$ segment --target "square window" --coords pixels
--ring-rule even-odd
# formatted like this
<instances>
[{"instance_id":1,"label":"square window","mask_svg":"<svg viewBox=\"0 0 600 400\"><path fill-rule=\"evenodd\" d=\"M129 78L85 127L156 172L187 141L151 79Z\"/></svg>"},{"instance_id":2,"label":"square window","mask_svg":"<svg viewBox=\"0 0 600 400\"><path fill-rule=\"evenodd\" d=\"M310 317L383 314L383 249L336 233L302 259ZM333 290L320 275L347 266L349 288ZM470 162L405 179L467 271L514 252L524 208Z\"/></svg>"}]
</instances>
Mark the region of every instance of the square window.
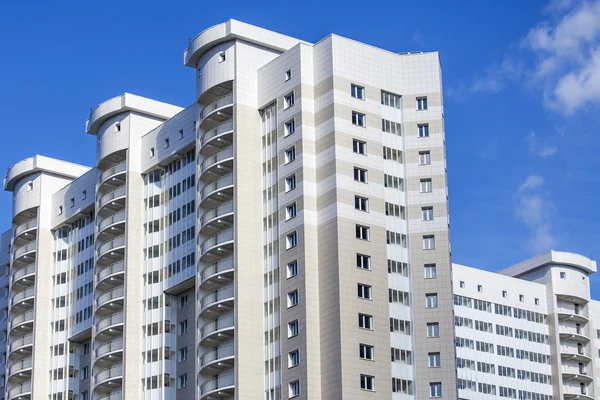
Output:
<instances>
[{"instance_id":1,"label":"square window","mask_svg":"<svg viewBox=\"0 0 600 400\"><path fill-rule=\"evenodd\" d=\"M358 182L367 183L368 181L368 171L365 169L354 167L354 180Z\"/></svg>"},{"instance_id":2,"label":"square window","mask_svg":"<svg viewBox=\"0 0 600 400\"><path fill-rule=\"evenodd\" d=\"M286 81L290 80L292 76L292 72L291 69L285 72L285 81Z\"/></svg>"},{"instance_id":3,"label":"square window","mask_svg":"<svg viewBox=\"0 0 600 400\"><path fill-rule=\"evenodd\" d=\"M421 179L420 182L420 189L421 193L431 193L432 191L432 179L430 178L426 179Z\"/></svg>"},{"instance_id":4,"label":"square window","mask_svg":"<svg viewBox=\"0 0 600 400\"><path fill-rule=\"evenodd\" d=\"M366 127L366 118L365 114L360 113L353 111L352 114L352 124L357 126Z\"/></svg>"},{"instance_id":5,"label":"square window","mask_svg":"<svg viewBox=\"0 0 600 400\"><path fill-rule=\"evenodd\" d=\"M367 153L367 143L364 141L353 139L353 152L359 154L366 155Z\"/></svg>"},{"instance_id":6,"label":"square window","mask_svg":"<svg viewBox=\"0 0 600 400\"><path fill-rule=\"evenodd\" d=\"M373 330L373 316L365 314L359 313L358 316L358 324L359 328Z\"/></svg>"},{"instance_id":7,"label":"square window","mask_svg":"<svg viewBox=\"0 0 600 400\"><path fill-rule=\"evenodd\" d=\"M300 384L299 380L295 380L295 381L289 383L288 392L288 396L289 398L296 397L300 395Z\"/></svg>"},{"instance_id":8,"label":"square window","mask_svg":"<svg viewBox=\"0 0 600 400\"><path fill-rule=\"evenodd\" d=\"M287 278L290 278L296 276L298 272L298 265L297 261L293 261L287 264Z\"/></svg>"},{"instance_id":9,"label":"square window","mask_svg":"<svg viewBox=\"0 0 600 400\"><path fill-rule=\"evenodd\" d=\"M294 321L288 323L288 338L290 338L298 335L299 333L299 324L298 320L294 320Z\"/></svg>"},{"instance_id":10,"label":"square window","mask_svg":"<svg viewBox=\"0 0 600 400\"><path fill-rule=\"evenodd\" d=\"M364 284L358 283L357 287L358 291L358 297L364 299L372 299L372 286Z\"/></svg>"},{"instance_id":11,"label":"square window","mask_svg":"<svg viewBox=\"0 0 600 400\"><path fill-rule=\"evenodd\" d=\"M295 102L294 92L292 92L284 96L284 110L289 108L293 106Z\"/></svg>"},{"instance_id":12,"label":"square window","mask_svg":"<svg viewBox=\"0 0 600 400\"><path fill-rule=\"evenodd\" d=\"M287 136L294 133L295 131L295 120L293 119L284 124L284 136Z\"/></svg>"},{"instance_id":13,"label":"square window","mask_svg":"<svg viewBox=\"0 0 600 400\"><path fill-rule=\"evenodd\" d=\"M434 219L433 214L433 207L422 207L422 220L425 221L431 221Z\"/></svg>"},{"instance_id":14,"label":"square window","mask_svg":"<svg viewBox=\"0 0 600 400\"><path fill-rule=\"evenodd\" d=\"M374 346L365 344L359 344L359 356L361 359L370 360L374 360Z\"/></svg>"},{"instance_id":15,"label":"square window","mask_svg":"<svg viewBox=\"0 0 600 400\"><path fill-rule=\"evenodd\" d=\"M297 305L299 301L299 295L298 290L294 290L294 291L288 293L287 296L287 307L289 308Z\"/></svg>"},{"instance_id":16,"label":"square window","mask_svg":"<svg viewBox=\"0 0 600 400\"><path fill-rule=\"evenodd\" d=\"M368 270L372 269L371 268L371 257L367 255L357 253L356 257L357 261L357 268Z\"/></svg>"},{"instance_id":17,"label":"square window","mask_svg":"<svg viewBox=\"0 0 600 400\"><path fill-rule=\"evenodd\" d=\"M437 368L441 366L440 353L438 352L434 352L436 353L428 353L428 362L429 368Z\"/></svg>"},{"instance_id":18,"label":"square window","mask_svg":"<svg viewBox=\"0 0 600 400\"><path fill-rule=\"evenodd\" d=\"M288 192L296 188L296 178L295 174L285 178L285 191Z\"/></svg>"},{"instance_id":19,"label":"square window","mask_svg":"<svg viewBox=\"0 0 600 400\"><path fill-rule=\"evenodd\" d=\"M368 212L369 210L369 199L365 197L357 196L355 196L355 208L356 210Z\"/></svg>"},{"instance_id":20,"label":"square window","mask_svg":"<svg viewBox=\"0 0 600 400\"><path fill-rule=\"evenodd\" d=\"M560 279L566 279L566 272L560 272Z\"/></svg>"},{"instance_id":21,"label":"square window","mask_svg":"<svg viewBox=\"0 0 600 400\"><path fill-rule=\"evenodd\" d=\"M356 98L364 100L365 98L365 92L364 87L362 87L357 85L351 84L351 96L354 98Z\"/></svg>"},{"instance_id":22,"label":"square window","mask_svg":"<svg viewBox=\"0 0 600 400\"><path fill-rule=\"evenodd\" d=\"M426 308L438 308L438 297L437 293L429 293L431 294L426 294Z\"/></svg>"},{"instance_id":23,"label":"square window","mask_svg":"<svg viewBox=\"0 0 600 400\"><path fill-rule=\"evenodd\" d=\"M296 217L296 203L293 203L293 204L286 206L286 221Z\"/></svg>"},{"instance_id":24,"label":"square window","mask_svg":"<svg viewBox=\"0 0 600 400\"><path fill-rule=\"evenodd\" d=\"M359 225L357 224L355 227L356 238L358 239L365 240L369 240L370 236L370 228L365 226Z\"/></svg>"},{"instance_id":25,"label":"square window","mask_svg":"<svg viewBox=\"0 0 600 400\"><path fill-rule=\"evenodd\" d=\"M360 377L360 385L361 389L371 391L375 391L375 377L370 375L361 374Z\"/></svg>"},{"instance_id":26,"label":"square window","mask_svg":"<svg viewBox=\"0 0 600 400\"><path fill-rule=\"evenodd\" d=\"M218 62L220 63L225 61L226 60L226 56L225 52L220 52L218 56Z\"/></svg>"},{"instance_id":27,"label":"square window","mask_svg":"<svg viewBox=\"0 0 600 400\"><path fill-rule=\"evenodd\" d=\"M425 264L424 269L425 275L425 279L435 279L437 276L436 264Z\"/></svg>"},{"instance_id":28,"label":"square window","mask_svg":"<svg viewBox=\"0 0 600 400\"><path fill-rule=\"evenodd\" d=\"M418 136L421 137L429 137L429 128L428 124L421 124L419 125L418 126Z\"/></svg>"},{"instance_id":29,"label":"square window","mask_svg":"<svg viewBox=\"0 0 600 400\"><path fill-rule=\"evenodd\" d=\"M300 360L299 351L300 350L295 350L288 353L288 368L291 368L296 366L299 365Z\"/></svg>"},{"instance_id":30,"label":"square window","mask_svg":"<svg viewBox=\"0 0 600 400\"><path fill-rule=\"evenodd\" d=\"M418 98L417 99L417 110L428 110L427 97L420 97Z\"/></svg>"},{"instance_id":31,"label":"square window","mask_svg":"<svg viewBox=\"0 0 600 400\"><path fill-rule=\"evenodd\" d=\"M421 151L423 152L419 152L419 165L430 165L431 163L431 158L430 151Z\"/></svg>"},{"instance_id":32,"label":"square window","mask_svg":"<svg viewBox=\"0 0 600 400\"><path fill-rule=\"evenodd\" d=\"M423 238L423 249L426 250L431 250L435 249L435 239L434 235L424 235Z\"/></svg>"},{"instance_id":33,"label":"square window","mask_svg":"<svg viewBox=\"0 0 600 400\"><path fill-rule=\"evenodd\" d=\"M294 233L291 233L286 236L286 250L289 249L293 248L297 246L297 232L292 232Z\"/></svg>"},{"instance_id":34,"label":"square window","mask_svg":"<svg viewBox=\"0 0 600 400\"><path fill-rule=\"evenodd\" d=\"M442 397L442 384L439 382L435 382L437 383L430 383L430 397Z\"/></svg>"},{"instance_id":35,"label":"square window","mask_svg":"<svg viewBox=\"0 0 600 400\"><path fill-rule=\"evenodd\" d=\"M427 337L439 337L439 323L435 322L433 323L427 323Z\"/></svg>"},{"instance_id":36,"label":"square window","mask_svg":"<svg viewBox=\"0 0 600 400\"><path fill-rule=\"evenodd\" d=\"M290 148L286 150L285 151L285 164L287 164L295 160L296 154L295 150L295 146L294 146Z\"/></svg>"}]
</instances>

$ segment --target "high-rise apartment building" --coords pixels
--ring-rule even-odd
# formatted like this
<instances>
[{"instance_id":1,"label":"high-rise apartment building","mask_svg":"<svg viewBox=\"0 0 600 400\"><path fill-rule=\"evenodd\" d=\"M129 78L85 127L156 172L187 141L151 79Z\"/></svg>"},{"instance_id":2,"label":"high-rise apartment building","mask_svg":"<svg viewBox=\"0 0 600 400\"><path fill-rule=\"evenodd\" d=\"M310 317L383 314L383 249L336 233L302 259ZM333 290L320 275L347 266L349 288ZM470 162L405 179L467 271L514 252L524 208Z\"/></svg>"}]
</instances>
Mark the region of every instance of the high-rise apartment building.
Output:
<instances>
[{"instance_id":1,"label":"high-rise apartment building","mask_svg":"<svg viewBox=\"0 0 600 400\"><path fill-rule=\"evenodd\" d=\"M188 43L183 62L196 71L196 100L186 109L126 93L103 102L91 112L85 130L96 137L96 164L93 169L36 155L10 167L3 186L14 195L12 227L3 237L0 254L0 304L8 318L2 335L7 345L3 377L5 399L96 400L139 399L390 399L457 398L464 395L462 368L457 382L455 335L456 281L451 264L441 72L438 53L397 54L333 35L313 44L233 20L207 29ZM553 359L552 369L561 367L560 359ZM553 298L543 297L545 308ZM591 304L576 303L591 311Z\"/></svg>"}]
</instances>

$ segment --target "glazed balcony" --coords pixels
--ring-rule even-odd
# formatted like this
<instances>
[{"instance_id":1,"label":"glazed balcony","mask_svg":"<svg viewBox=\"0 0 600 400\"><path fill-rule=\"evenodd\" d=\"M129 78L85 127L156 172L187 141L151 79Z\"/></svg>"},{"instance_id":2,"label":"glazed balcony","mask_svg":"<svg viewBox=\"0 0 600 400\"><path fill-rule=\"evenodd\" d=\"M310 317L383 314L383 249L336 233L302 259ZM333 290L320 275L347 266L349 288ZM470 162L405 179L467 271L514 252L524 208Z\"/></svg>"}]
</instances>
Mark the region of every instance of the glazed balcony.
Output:
<instances>
[{"instance_id":1,"label":"glazed balcony","mask_svg":"<svg viewBox=\"0 0 600 400\"><path fill-rule=\"evenodd\" d=\"M232 172L203 186L200 191L200 197L201 201L200 206L206 208L206 202L221 203L231 198L233 194L233 187L234 181Z\"/></svg>"},{"instance_id":2,"label":"glazed balcony","mask_svg":"<svg viewBox=\"0 0 600 400\"><path fill-rule=\"evenodd\" d=\"M28 258L28 256L32 256L35 251L36 251L37 247L37 241L33 241L25 245L20 246L15 248L13 258L14 261L21 261L24 259Z\"/></svg>"},{"instance_id":3,"label":"glazed balcony","mask_svg":"<svg viewBox=\"0 0 600 400\"><path fill-rule=\"evenodd\" d=\"M204 287L207 288L218 285L222 285L232 281L234 274L234 269L233 256L220 260L203 268L200 273L200 288Z\"/></svg>"},{"instance_id":4,"label":"glazed balcony","mask_svg":"<svg viewBox=\"0 0 600 400\"><path fill-rule=\"evenodd\" d=\"M229 120L204 131L200 137L200 154L211 155L226 147L230 146L233 142L233 121Z\"/></svg>"},{"instance_id":5,"label":"glazed balcony","mask_svg":"<svg viewBox=\"0 0 600 400\"><path fill-rule=\"evenodd\" d=\"M233 247L234 233L233 228L225 231L218 233L202 241L200 245L200 249L201 259L203 258L207 260L214 257L219 257L233 251Z\"/></svg>"},{"instance_id":6,"label":"glazed balcony","mask_svg":"<svg viewBox=\"0 0 600 400\"><path fill-rule=\"evenodd\" d=\"M9 377L14 375L18 373L22 374L25 372L30 372L32 368L32 359L33 358L29 357L24 359L10 363L9 362L8 371L8 375Z\"/></svg>"},{"instance_id":7,"label":"glazed balcony","mask_svg":"<svg viewBox=\"0 0 600 400\"><path fill-rule=\"evenodd\" d=\"M125 240L125 236L123 235L118 237L100 245L97 250L97 265L108 265L123 259L124 255Z\"/></svg>"},{"instance_id":8,"label":"glazed balcony","mask_svg":"<svg viewBox=\"0 0 600 400\"><path fill-rule=\"evenodd\" d=\"M123 339L119 338L111 341L100 346L96 350L96 358L97 360L107 356L113 355L118 352L123 352Z\"/></svg>"},{"instance_id":9,"label":"glazed balcony","mask_svg":"<svg viewBox=\"0 0 600 400\"><path fill-rule=\"evenodd\" d=\"M208 181L216 179L216 177L221 176L232 171L233 167L233 146L230 146L212 155L205 158L200 164L200 172L199 176L200 180Z\"/></svg>"},{"instance_id":10,"label":"glazed balcony","mask_svg":"<svg viewBox=\"0 0 600 400\"><path fill-rule=\"evenodd\" d=\"M96 336L108 329L114 329L120 326L119 332L122 331L123 321L124 323L123 316L123 312L118 312L107 317L99 319L96 325Z\"/></svg>"},{"instance_id":11,"label":"glazed balcony","mask_svg":"<svg viewBox=\"0 0 600 400\"><path fill-rule=\"evenodd\" d=\"M116 391L118 392L111 392L107 394L101 395L99 397L95 397L95 400L122 400L122 392L120 391Z\"/></svg>"},{"instance_id":12,"label":"glazed balcony","mask_svg":"<svg viewBox=\"0 0 600 400\"><path fill-rule=\"evenodd\" d=\"M200 399L204 399L218 392L219 392L219 396L233 396L235 390L234 381L234 373L228 373L223 375L218 375L208 380L203 382L200 387Z\"/></svg>"},{"instance_id":13,"label":"glazed balcony","mask_svg":"<svg viewBox=\"0 0 600 400\"><path fill-rule=\"evenodd\" d=\"M100 173L98 178L99 188L105 183L110 183L110 180L117 181L123 181L124 183L126 171L126 161L122 161L107 169L101 173Z\"/></svg>"},{"instance_id":14,"label":"glazed balcony","mask_svg":"<svg viewBox=\"0 0 600 400\"><path fill-rule=\"evenodd\" d=\"M200 373L215 373L216 371L220 371L232 368L234 363L234 343L227 343L210 350L202 354L199 359L200 369Z\"/></svg>"},{"instance_id":15,"label":"glazed balcony","mask_svg":"<svg viewBox=\"0 0 600 400\"><path fill-rule=\"evenodd\" d=\"M15 293L13 293L12 298L12 302L11 300L12 307L15 307L16 305L32 299L35 295L35 288L32 287Z\"/></svg>"},{"instance_id":16,"label":"glazed balcony","mask_svg":"<svg viewBox=\"0 0 600 400\"><path fill-rule=\"evenodd\" d=\"M205 313L224 312L233 310L234 296L234 284L229 285L214 291L207 294L201 298L200 303L200 314Z\"/></svg>"},{"instance_id":17,"label":"glazed balcony","mask_svg":"<svg viewBox=\"0 0 600 400\"><path fill-rule=\"evenodd\" d=\"M123 234L124 226L115 226L118 224L125 225L125 210L120 211L112 214L100 220L98 226L98 238L103 234L110 234L114 236L119 233ZM107 229L112 227L114 232L114 233L110 232L106 232Z\"/></svg>"},{"instance_id":18,"label":"glazed balcony","mask_svg":"<svg viewBox=\"0 0 600 400\"><path fill-rule=\"evenodd\" d=\"M11 329L15 329L25 324L32 323L33 323L34 315L33 309L28 311L24 312L12 318L11 323Z\"/></svg>"},{"instance_id":19,"label":"glazed balcony","mask_svg":"<svg viewBox=\"0 0 600 400\"><path fill-rule=\"evenodd\" d=\"M16 351L21 350L28 348L30 348L33 344L33 334L27 334L16 339L12 340L9 346L9 353L12 353Z\"/></svg>"},{"instance_id":20,"label":"glazed balcony","mask_svg":"<svg viewBox=\"0 0 600 400\"><path fill-rule=\"evenodd\" d=\"M125 264L123 260L120 260L105 267L99 270L96 274L97 282L97 286L103 283L107 280L115 282L105 282L113 285L117 283L123 281L124 271L124 266Z\"/></svg>"},{"instance_id":21,"label":"glazed balcony","mask_svg":"<svg viewBox=\"0 0 600 400\"><path fill-rule=\"evenodd\" d=\"M15 228L14 233L14 237L15 241L21 237L19 236L29 233L33 234L34 237L35 235L38 224L37 223L37 217L34 217L20 224Z\"/></svg>"},{"instance_id":22,"label":"glazed balcony","mask_svg":"<svg viewBox=\"0 0 600 400\"><path fill-rule=\"evenodd\" d=\"M98 213L104 213L102 212L110 213L110 211L116 211L124 208L125 204L126 190L126 186L122 185L113 190L110 191L105 194L100 196L97 203ZM104 211L105 206L109 210Z\"/></svg>"},{"instance_id":23,"label":"glazed balcony","mask_svg":"<svg viewBox=\"0 0 600 400\"><path fill-rule=\"evenodd\" d=\"M21 384L17 386L15 386L8 390L8 400L17 399L30 399L31 395L31 380Z\"/></svg>"},{"instance_id":24,"label":"glazed balcony","mask_svg":"<svg viewBox=\"0 0 600 400\"><path fill-rule=\"evenodd\" d=\"M206 323L200 328L200 343L207 342L223 341L224 340L233 337L234 325L234 318L233 314L229 314L231 315L222 316Z\"/></svg>"},{"instance_id":25,"label":"glazed balcony","mask_svg":"<svg viewBox=\"0 0 600 400\"><path fill-rule=\"evenodd\" d=\"M233 220L234 206L233 201L228 201L204 212L200 218L199 222L200 226L200 234L213 234L218 231L224 229L224 228L233 224Z\"/></svg>"},{"instance_id":26,"label":"glazed balcony","mask_svg":"<svg viewBox=\"0 0 600 400\"><path fill-rule=\"evenodd\" d=\"M105 369L95 374L94 378L94 382L96 386L106 383L107 384L116 384L115 380L121 380L123 375L122 372L122 365L118 364L110 368Z\"/></svg>"},{"instance_id":27,"label":"glazed balcony","mask_svg":"<svg viewBox=\"0 0 600 400\"><path fill-rule=\"evenodd\" d=\"M96 299L96 308L100 308L106 304L118 300L122 301L124 296L124 290L123 286L121 286L110 290L100 295Z\"/></svg>"}]
</instances>

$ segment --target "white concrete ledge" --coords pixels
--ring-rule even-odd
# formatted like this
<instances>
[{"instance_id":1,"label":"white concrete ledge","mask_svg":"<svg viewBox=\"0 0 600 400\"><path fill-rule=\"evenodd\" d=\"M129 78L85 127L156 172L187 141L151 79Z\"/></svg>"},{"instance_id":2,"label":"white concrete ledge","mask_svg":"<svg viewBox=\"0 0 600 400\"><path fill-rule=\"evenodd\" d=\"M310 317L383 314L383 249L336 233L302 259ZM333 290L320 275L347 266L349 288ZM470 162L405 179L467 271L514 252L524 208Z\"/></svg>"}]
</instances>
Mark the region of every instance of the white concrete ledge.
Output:
<instances>
[{"instance_id":1,"label":"white concrete ledge","mask_svg":"<svg viewBox=\"0 0 600 400\"><path fill-rule=\"evenodd\" d=\"M574 253L557 251L551 250L502 270L498 273L509 276L518 277L533 270L552 264L555 264L571 266L580 269L589 274L595 273L597 270L597 262L582 255Z\"/></svg>"},{"instance_id":2,"label":"white concrete ledge","mask_svg":"<svg viewBox=\"0 0 600 400\"><path fill-rule=\"evenodd\" d=\"M17 181L26 176L38 172L46 172L74 179L88 172L91 168L77 164L38 155L23 160L10 167L4 180L3 184L4 190L12 191Z\"/></svg>"}]
</instances>

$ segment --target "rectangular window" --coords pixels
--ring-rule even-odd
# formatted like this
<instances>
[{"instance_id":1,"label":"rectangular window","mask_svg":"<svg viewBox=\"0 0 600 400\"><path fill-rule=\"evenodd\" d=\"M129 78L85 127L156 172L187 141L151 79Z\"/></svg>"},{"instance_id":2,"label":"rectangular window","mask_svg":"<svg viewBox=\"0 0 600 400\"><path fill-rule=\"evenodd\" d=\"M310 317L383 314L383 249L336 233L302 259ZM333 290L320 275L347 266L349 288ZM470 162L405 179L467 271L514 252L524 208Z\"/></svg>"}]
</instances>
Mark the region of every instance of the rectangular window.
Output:
<instances>
[{"instance_id":1,"label":"rectangular window","mask_svg":"<svg viewBox=\"0 0 600 400\"><path fill-rule=\"evenodd\" d=\"M401 124L400 123L384 119L382 119L382 131L388 133L390 133L396 135L401 136L402 134Z\"/></svg>"},{"instance_id":2,"label":"rectangular window","mask_svg":"<svg viewBox=\"0 0 600 400\"><path fill-rule=\"evenodd\" d=\"M524 295L519 295L519 300L520 302L524 302Z\"/></svg>"},{"instance_id":3,"label":"rectangular window","mask_svg":"<svg viewBox=\"0 0 600 400\"><path fill-rule=\"evenodd\" d=\"M287 278L290 278L296 276L298 272L298 265L297 261L293 261L287 264Z\"/></svg>"},{"instance_id":4,"label":"rectangular window","mask_svg":"<svg viewBox=\"0 0 600 400\"><path fill-rule=\"evenodd\" d=\"M290 148L286 150L285 151L285 164L287 164L295 160L296 154L295 150L295 146L294 146Z\"/></svg>"},{"instance_id":5,"label":"rectangular window","mask_svg":"<svg viewBox=\"0 0 600 400\"><path fill-rule=\"evenodd\" d=\"M81 380L84 380L89 378L89 366L85 366L81 368L82 373Z\"/></svg>"},{"instance_id":6,"label":"rectangular window","mask_svg":"<svg viewBox=\"0 0 600 400\"><path fill-rule=\"evenodd\" d=\"M431 294L426 294L426 308L438 308L438 297L437 293L429 293Z\"/></svg>"},{"instance_id":7,"label":"rectangular window","mask_svg":"<svg viewBox=\"0 0 600 400\"><path fill-rule=\"evenodd\" d=\"M285 178L285 191L288 192L296 188L296 178L295 174Z\"/></svg>"},{"instance_id":8,"label":"rectangular window","mask_svg":"<svg viewBox=\"0 0 600 400\"><path fill-rule=\"evenodd\" d=\"M357 287L358 291L358 297L364 299L372 299L372 286L364 284L358 283Z\"/></svg>"},{"instance_id":9,"label":"rectangular window","mask_svg":"<svg viewBox=\"0 0 600 400\"><path fill-rule=\"evenodd\" d=\"M186 294L179 297L179 309L182 309L188 306L188 294Z\"/></svg>"},{"instance_id":10,"label":"rectangular window","mask_svg":"<svg viewBox=\"0 0 600 400\"><path fill-rule=\"evenodd\" d=\"M288 353L288 368L291 368L296 366L299 365L300 360L299 351L300 350L295 350Z\"/></svg>"},{"instance_id":11,"label":"rectangular window","mask_svg":"<svg viewBox=\"0 0 600 400\"><path fill-rule=\"evenodd\" d=\"M87 197L87 192L88 191L84 190L82 192L82 200L85 200Z\"/></svg>"},{"instance_id":12,"label":"rectangular window","mask_svg":"<svg viewBox=\"0 0 600 400\"><path fill-rule=\"evenodd\" d=\"M184 130L182 129L178 131L179 135L179 139L183 139L184 135Z\"/></svg>"},{"instance_id":13,"label":"rectangular window","mask_svg":"<svg viewBox=\"0 0 600 400\"><path fill-rule=\"evenodd\" d=\"M183 374L178 376L178 389L182 389L186 387L187 387L187 373Z\"/></svg>"},{"instance_id":14,"label":"rectangular window","mask_svg":"<svg viewBox=\"0 0 600 400\"><path fill-rule=\"evenodd\" d=\"M220 52L218 56L218 62L220 63L225 61L226 60L226 56L225 52Z\"/></svg>"},{"instance_id":15,"label":"rectangular window","mask_svg":"<svg viewBox=\"0 0 600 400\"><path fill-rule=\"evenodd\" d=\"M423 152L419 152L419 165L430 165L431 163L431 158L430 151L421 151Z\"/></svg>"},{"instance_id":16,"label":"rectangular window","mask_svg":"<svg viewBox=\"0 0 600 400\"><path fill-rule=\"evenodd\" d=\"M366 183L368 182L368 171L365 169L354 167L354 180L359 182Z\"/></svg>"},{"instance_id":17,"label":"rectangular window","mask_svg":"<svg viewBox=\"0 0 600 400\"><path fill-rule=\"evenodd\" d=\"M150 156L151 158L154 157L155 153L155 150L153 146L150 150Z\"/></svg>"},{"instance_id":18,"label":"rectangular window","mask_svg":"<svg viewBox=\"0 0 600 400\"><path fill-rule=\"evenodd\" d=\"M355 111L352 111L352 124L357 126L366 127L366 115Z\"/></svg>"},{"instance_id":19,"label":"rectangular window","mask_svg":"<svg viewBox=\"0 0 600 400\"><path fill-rule=\"evenodd\" d=\"M368 270L372 269L371 268L371 257L367 255L357 253L356 257L357 261L357 268Z\"/></svg>"},{"instance_id":20,"label":"rectangular window","mask_svg":"<svg viewBox=\"0 0 600 400\"><path fill-rule=\"evenodd\" d=\"M438 382L434 383L430 383L430 397L442 397L442 384Z\"/></svg>"},{"instance_id":21,"label":"rectangular window","mask_svg":"<svg viewBox=\"0 0 600 400\"><path fill-rule=\"evenodd\" d=\"M435 239L434 235L424 235L423 238L423 249L426 250L430 250L435 249Z\"/></svg>"},{"instance_id":22,"label":"rectangular window","mask_svg":"<svg viewBox=\"0 0 600 400\"><path fill-rule=\"evenodd\" d=\"M373 330L373 316L365 314L359 313L358 316L358 324L359 328Z\"/></svg>"},{"instance_id":23,"label":"rectangular window","mask_svg":"<svg viewBox=\"0 0 600 400\"><path fill-rule=\"evenodd\" d=\"M164 140L165 148L168 148L169 146L169 140L168 138Z\"/></svg>"},{"instance_id":24,"label":"rectangular window","mask_svg":"<svg viewBox=\"0 0 600 400\"><path fill-rule=\"evenodd\" d=\"M294 321L288 323L288 338L290 338L298 335L299 333L299 324L298 320L294 320Z\"/></svg>"},{"instance_id":25,"label":"rectangular window","mask_svg":"<svg viewBox=\"0 0 600 400\"><path fill-rule=\"evenodd\" d=\"M118 121L115 125L115 133L118 132L122 131L121 130L121 123L119 122Z\"/></svg>"},{"instance_id":26,"label":"rectangular window","mask_svg":"<svg viewBox=\"0 0 600 400\"><path fill-rule=\"evenodd\" d=\"M299 300L299 295L298 290L294 290L294 291L288 293L287 296L287 307L289 308L297 305Z\"/></svg>"},{"instance_id":27,"label":"rectangular window","mask_svg":"<svg viewBox=\"0 0 600 400\"><path fill-rule=\"evenodd\" d=\"M507 297L507 291L503 290L502 293L502 297L505 298Z\"/></svg>"},{"instance_id":28,"label":"rectangular window","mask_svg":"<svg viewBox=\"0 0 600 400\"><path fill-rule=\"evenodd\" d=\"M182 321L181 321L178 326L178 335L182 335L187 333L188 331L188 323L187 319Z\"/></svg>"},{"instance_id":29,"label":"rectangular window","mask_svg":"<svg viewBox=\"0 0 600 400\"><path fill-rule=\"evenodd\" d=\"M441 366L440 353L438 352L434 352L436 353L428 353L428 356L429 368L437 368Z\"/></svg>"},{"instance_id":30,"label":"rectangular window","mask_svg":"<svg viewBox=\"0 0 600 400\"><path fill-rule=\"evenodd\" d=\"M418 126L418 136L421 137L429 137L429 125L427 124L421 124L419 125Z\"/></svg>"},{"instance_id":31,"label":"rectangular window","mask_svg":"<svg viewBox=\"0 0 600 400\"><path fill-rule=\"evenodd\" d=\"M425 264L424 268L425 278L426 279L434 279L437 277L436 264Z\"/></svg>"},{"instance_id":32,"label":"rectangular window","mask_svg":"<svg viewBox=\"0 0 600 400\"><path fill-rule=\"evenodd\" d=\"M417 110L428 110L427 97L420 97L418 98L417 99Z\"/></svg>"},{"instance_id":33,"label":"rectangular window","mask_svg":"<svg viewBox=\"0 0 600 400\"><path fill-rule=\"evenodd\" d=\"M357 224L355 227L356 238L363 240L369 240L370 238L370 228L365 226L359 225Z\"/></svg>"},{"instance_id":34,"label":"rectangular window","mask_svg":"<svg viewBox=\"0 0 600 400\"><path fill-rule=\"evenodd\" d=\"M368 212L369 210L369 199L364 197L359 196L355 196L355 208L356 210Z\"/></svg>"},{"instance_id":35,"label":"rectangular window","mask_svg":"<svg viewBox=\"0 0 600 400\"><path fill-rule=\"evenodd\" d=\"M356 98L364 100L365 98L365 91L364 87L359 86L352 84L351 85L351 96L354 98Z\"/></svg>"},{"instance_id":36,"label":"rectangular window","mask_svg":"<svg viewBox=\"0 0 600 400\"><path fill-rule=\"evenodd\" d=\"M365 344L359 344L359 356L361 359L370 360L374 360L374 346Z\"/></svg>"},{"instance_id":37,"label":"rectangular window","mask_svg":"<svg viewBox=\"0 0 600 400\"><path fill-rule=\"evenodd\" d=\"M178 352L178 362L181 362L187 360L188 356L188 350L187 346L180 348Z\"/></svg>"},{"instance_id":38,"label":"rectangular window","mask_svg":"<svg viewBox=\"0 0 600 400\"><path fill-rule=\"evenodd\" d=\"M367 153L367 143L364 141L353 139L353 152L359 154L366 155Z\"/></svg>"},{"instance_id":39,"label":"rectangular window","mask_svg":"<svg viewBox=\"0 0 600 400\"><path fill-rule=\"evenodd\" d=\"M284 96L284 109L290 108L290 107L294 105L295 101L294 92L292 92Z\"/></svg>"},{"instance_id":40,"label":"rectangular window","mask_svg":"<svg viewBox=\"0 0 600 400\"><path fill-rule=\"evenodd\" d=\"M296 205L296 203L294 203L286 207L286 221L296 217L297 210Z\"/></svg>"},{"instance_id":41,"label":"rectangular window","mask_svg":"<svg viewBox=\"0 0 600 400\"><path fill-rule=\"evenodd\" d=\"M477 290L478 292L482 292L482 285L477 285Z\"/></svg>"},{"instance_id":42,"label":"rectangular window","mask_svg":"<svg viewBox=\"0 0 600 400\"><path fill-rule=\"evenodd\" d=\"M465 283L464 281L460 281L459 284L460 288L465 288Z\"/></svg>"},{"instance_id":43,"label":"rectangular window","mask_svg":"<svg viewBox=\"0 0 600 400\"><path fill-rule=\"evenodd\" d=\"M370 375L361 374L360 377L360 385L361 389L371 391L375 391L375 377Z\"/></svg>"},{"instance_id":44,"label":"rectangular window","mask_svg":"<svg viewBox=\"0 0 600 400\"><path fill-rule=\"evenodd\" d=\"M295 381L289 383L288 392L288 396L289 398L296 397L300 395L300 384L299 380L295 380Z\"/></svg>"},{"instance_id":45,"label":"rectangular window","mask_svg":"<svg viewBox=\"0 0 600 400\"><path fill-rule=\"evenodd\" d=\"M292 232L294 233L291 233L286 236L286 250L289 249L293 248L297 246L297 232Z\"/></svg>"},{"instance_id":46,"label":"rectangular window","mask_svg":"<svg viewBox=\"0 0 600 400\"><path fill-rule=\"evenodd\" d=\"M381 91L381 104L399 109L401 108L401 96L399 95L384 91Z\"/></svg>"},{"instance_id":47,"label":"rectangular window","mask_svg":"<svg viewBox=\"0 0 600 400\"><path fill-rule=\"evenodd\" d=\"M560 272L560 279L566 279L566 272Z\"/></svg>"},{"instance_id":48,"label":"rectangular window","mask_svg":"<svg viewBox=\"0 0 600 400\"><path fill-rule=\"evenodd\" d=\"M439 323L435 322L433 323L427 323L427 337L439 337Z\"/></svg>"},{"instance_id":49,"label":"rectangular window","mask_svg":"<svg viewBox=\"0 0 600 400\"><path fill-rule=\"evenodd\" d=\"M422 220L425 221L431 221L434 219L433 216L433 207L422 207Z\"/></svg>"},{"instance_id":50,"label":"rectangular window","mask_svg":"<svg viewBox=\"0 0 600 400\"><path fill-rule=\"evenodd\" d=\"M293 134L295 131L295 120L293 119L284 124L284 136L287 136Z\"/></svg>"},{"instance_id":51,"label":"rectangular window","mask_svg":"<svg viewBox=\"0 0 600 400\"><path fill-rule=\"evenodd\" d=\"M432 179L430 178L426 179L421 179L420 182L420 189L421 193L431 193L432 191Z\"/></svg>"}]
</instances>

